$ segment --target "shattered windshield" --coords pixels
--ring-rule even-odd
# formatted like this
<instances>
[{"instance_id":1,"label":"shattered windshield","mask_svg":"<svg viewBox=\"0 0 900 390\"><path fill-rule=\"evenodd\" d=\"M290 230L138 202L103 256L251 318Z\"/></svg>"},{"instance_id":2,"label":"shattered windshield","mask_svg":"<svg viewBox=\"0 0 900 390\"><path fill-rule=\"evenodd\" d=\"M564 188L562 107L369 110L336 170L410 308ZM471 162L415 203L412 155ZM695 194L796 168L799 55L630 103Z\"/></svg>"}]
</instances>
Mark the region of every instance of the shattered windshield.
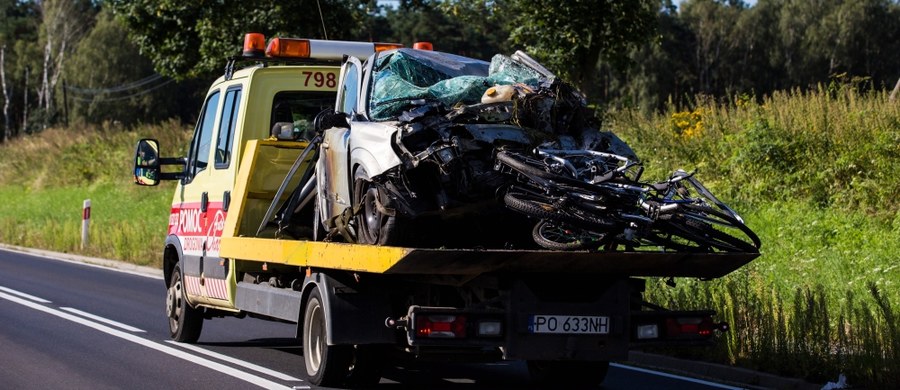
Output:
<instances>
[{"instance_id":1,"label":"shattered windshield","mask_svg":"<svg viewBox=\"0 0 900 390\"><path fill-rule=\"evenodd\" d=\"M496 55L490 63L483 61L446 53L408 49L400 49L377 58L374 70L374 81L369 108L370 117L374 120L387 120L396 118L416 100L437 101L447 109L461 103L466 105L479 103L482 96L488 88L497 85L509 85L519 83L533 85L538 83L540 76L537 72L518 63L503 55Z\"/></svg>"}]
</instances>

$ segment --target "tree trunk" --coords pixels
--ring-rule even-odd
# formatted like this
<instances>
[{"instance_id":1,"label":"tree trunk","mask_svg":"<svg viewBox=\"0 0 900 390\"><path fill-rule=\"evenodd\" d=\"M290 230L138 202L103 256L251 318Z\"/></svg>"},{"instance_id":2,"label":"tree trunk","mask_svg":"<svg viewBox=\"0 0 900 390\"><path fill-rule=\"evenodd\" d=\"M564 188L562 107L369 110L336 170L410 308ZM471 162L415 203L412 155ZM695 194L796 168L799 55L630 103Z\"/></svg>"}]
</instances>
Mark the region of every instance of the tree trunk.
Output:
<instances>
[{"instance_id":1,"label":"tree trunk","mask_svg":"<svg viewBox=\"0 0 900 390\"><path fill-rule=\"evenodd\" d=\"M30 76L29 73L29 69L26 65L25 72L25 76L24 80L25 84L23 91L24 98L23 99L23 108L22 125L21 134L27 134L28 122L28 80Z\"/></svg>"},{"instance_id":2,"label":"tree trunk","mask_svg":"<svg viewBox=\"0 0 900 390\"><path fill-rule=\"evenodd\" d=\"M38 90L38 106L44 111L42 128L46 128L48 124L50 108L51 91L49 87L48 74L51 64L52 42L52 37L48 30L47 37L47 42L44 49L44 54L42 78L41 86Z\"/></svg>"},{"instance_id":3,"label":"tree trunk","mask_svg":"<svg viewBox=\"0 0 900 390\"><path fill-rule=\"evenodd\" d=\"M0 46L0 89L2 89L3 97L3 110L2 112L4 120L4 125L2 131L0 131L0 143L4 143L11 137L10 122L8 113L9 103L9 96L5 76L5 45Z\"/></svg>"},{"instance_id":4,"label":"tree trunk","mask_svg":"<svg viewBox=\"0 0 900 390\"><path fill-rule=\"evenodd\" d=\"M900 93L900 80L899 78L895 86L890 95L889 100L890 101L892 102L896 100L898 93Z\"/></svg>"}]
</instances>

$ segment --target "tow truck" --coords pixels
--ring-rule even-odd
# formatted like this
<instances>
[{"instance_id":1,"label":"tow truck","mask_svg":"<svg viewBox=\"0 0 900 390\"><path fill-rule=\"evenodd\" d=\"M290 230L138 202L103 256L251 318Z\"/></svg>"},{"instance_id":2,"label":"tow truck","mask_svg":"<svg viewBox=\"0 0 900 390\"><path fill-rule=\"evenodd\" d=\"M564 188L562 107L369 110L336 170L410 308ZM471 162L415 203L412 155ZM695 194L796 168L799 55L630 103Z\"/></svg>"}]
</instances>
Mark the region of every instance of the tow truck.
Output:
<instances>
[{"instance_id":1,"label":"tow truck","mask_svg":"<svg viewBox=\"0 0 900 390\"><path fill-rule=\"evenodd\" d=\"M650 345L709 344L728 324L714 321L713 310L670 311L642 300L646 277L686 277L710 279L724 276L755 258L758 253L719 253L556 251L527 247L474 247L395 245L391 242L356 239L361 224L365 224L365 206L349 188L355 182L350 157L364 131L350 130L350 123L364 118L361 99L368 99L373 68L361 62L410 50L430 50L427 44L404 50L397 44L274 38L266 45L262 34L247 34L242 55L229 61L225 74L210 86L186 157L162 158L158 141L146 138L137 143L134 174L137 185L156 185L163 180L177 180L162 258L167 291L166 312L172 339L190 344L199 340L204 320L222 316L251 317L296 323L309 382L324 386L360 386L378 383L384 364L411 359L524 360L536 381L564 378L569 383L600 384L611 361L625 360L630 349ZM374 163L390 157L373 156L368 174L373 175L391 168ZM377 212L387 213L384 202L363 196ZM235 70L235 64L244 61L254 65Z\"/></svg>"}]
</instances>

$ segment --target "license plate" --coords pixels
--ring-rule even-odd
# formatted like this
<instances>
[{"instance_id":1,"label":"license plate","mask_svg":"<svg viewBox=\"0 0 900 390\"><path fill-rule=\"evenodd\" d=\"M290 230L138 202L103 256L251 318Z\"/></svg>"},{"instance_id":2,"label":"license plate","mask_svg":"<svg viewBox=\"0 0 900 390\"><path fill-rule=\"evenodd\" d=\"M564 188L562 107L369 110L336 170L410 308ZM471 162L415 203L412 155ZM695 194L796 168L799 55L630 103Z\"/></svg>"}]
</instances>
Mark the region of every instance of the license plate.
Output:
<instances>
[{"instance_id":1,"label":"license plate","mask_svg":"<svg viewBox=\"0 0 900 390\"><path fill-rule=\"evenodd\" d=\"M609 317L603 316L576 316L554 315L533 315L530 319L528 329L530 333L559 334L609 334Z\"/></svg>"}]
</instances>

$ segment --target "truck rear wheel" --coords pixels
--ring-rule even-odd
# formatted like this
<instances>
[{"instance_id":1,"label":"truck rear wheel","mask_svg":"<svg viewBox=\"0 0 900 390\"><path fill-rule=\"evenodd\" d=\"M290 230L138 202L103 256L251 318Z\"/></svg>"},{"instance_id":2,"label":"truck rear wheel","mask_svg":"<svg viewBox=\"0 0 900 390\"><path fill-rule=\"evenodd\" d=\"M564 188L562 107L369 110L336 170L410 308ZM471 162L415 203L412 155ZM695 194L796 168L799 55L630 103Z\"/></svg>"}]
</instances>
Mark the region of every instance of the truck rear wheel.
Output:
<instances>
[{"instance_id":1,"label":"truck rear wheel","mask_svg":"<svg viewBox=\"0 0 900 390\"><path fill-rule=\"evenodd\" d=\"M351 345L328 345L327 313L322 303L321 295L318 289L313 289L307 299L303 322L303 332L302 336L304 361L309 381L313 384L321 386L339 386L346 378L350 367L353 350Z\"/></svg>"},{"instance_id":2,"label":"truck rear wheel","mask_svg":"<svg viewBox=\"0 0 900 390\"><path fill-rule=\"evenodd\" d=\"M187 301L183 278L180 268L180 264L176 264L172 274L168 290L167 289L166 311L169 322L170 337L177 342L194 343L198 340L202 329L203 321L203 308L192 308Z\"/></svg>"},{"instance_id":3,"label":"truck rear wheel","mask_svg":"<svg viewBox=\"0 0 900 390\"><path fill-rule=\"evenodd\" d=\"M568 385L577 388L595 387L601 384L604 380L609 367L609 362L584 362L562 361L527 361L528 370L532 380L540 384L550 384L564 382Z\"/></svg>"}]
</instances>

